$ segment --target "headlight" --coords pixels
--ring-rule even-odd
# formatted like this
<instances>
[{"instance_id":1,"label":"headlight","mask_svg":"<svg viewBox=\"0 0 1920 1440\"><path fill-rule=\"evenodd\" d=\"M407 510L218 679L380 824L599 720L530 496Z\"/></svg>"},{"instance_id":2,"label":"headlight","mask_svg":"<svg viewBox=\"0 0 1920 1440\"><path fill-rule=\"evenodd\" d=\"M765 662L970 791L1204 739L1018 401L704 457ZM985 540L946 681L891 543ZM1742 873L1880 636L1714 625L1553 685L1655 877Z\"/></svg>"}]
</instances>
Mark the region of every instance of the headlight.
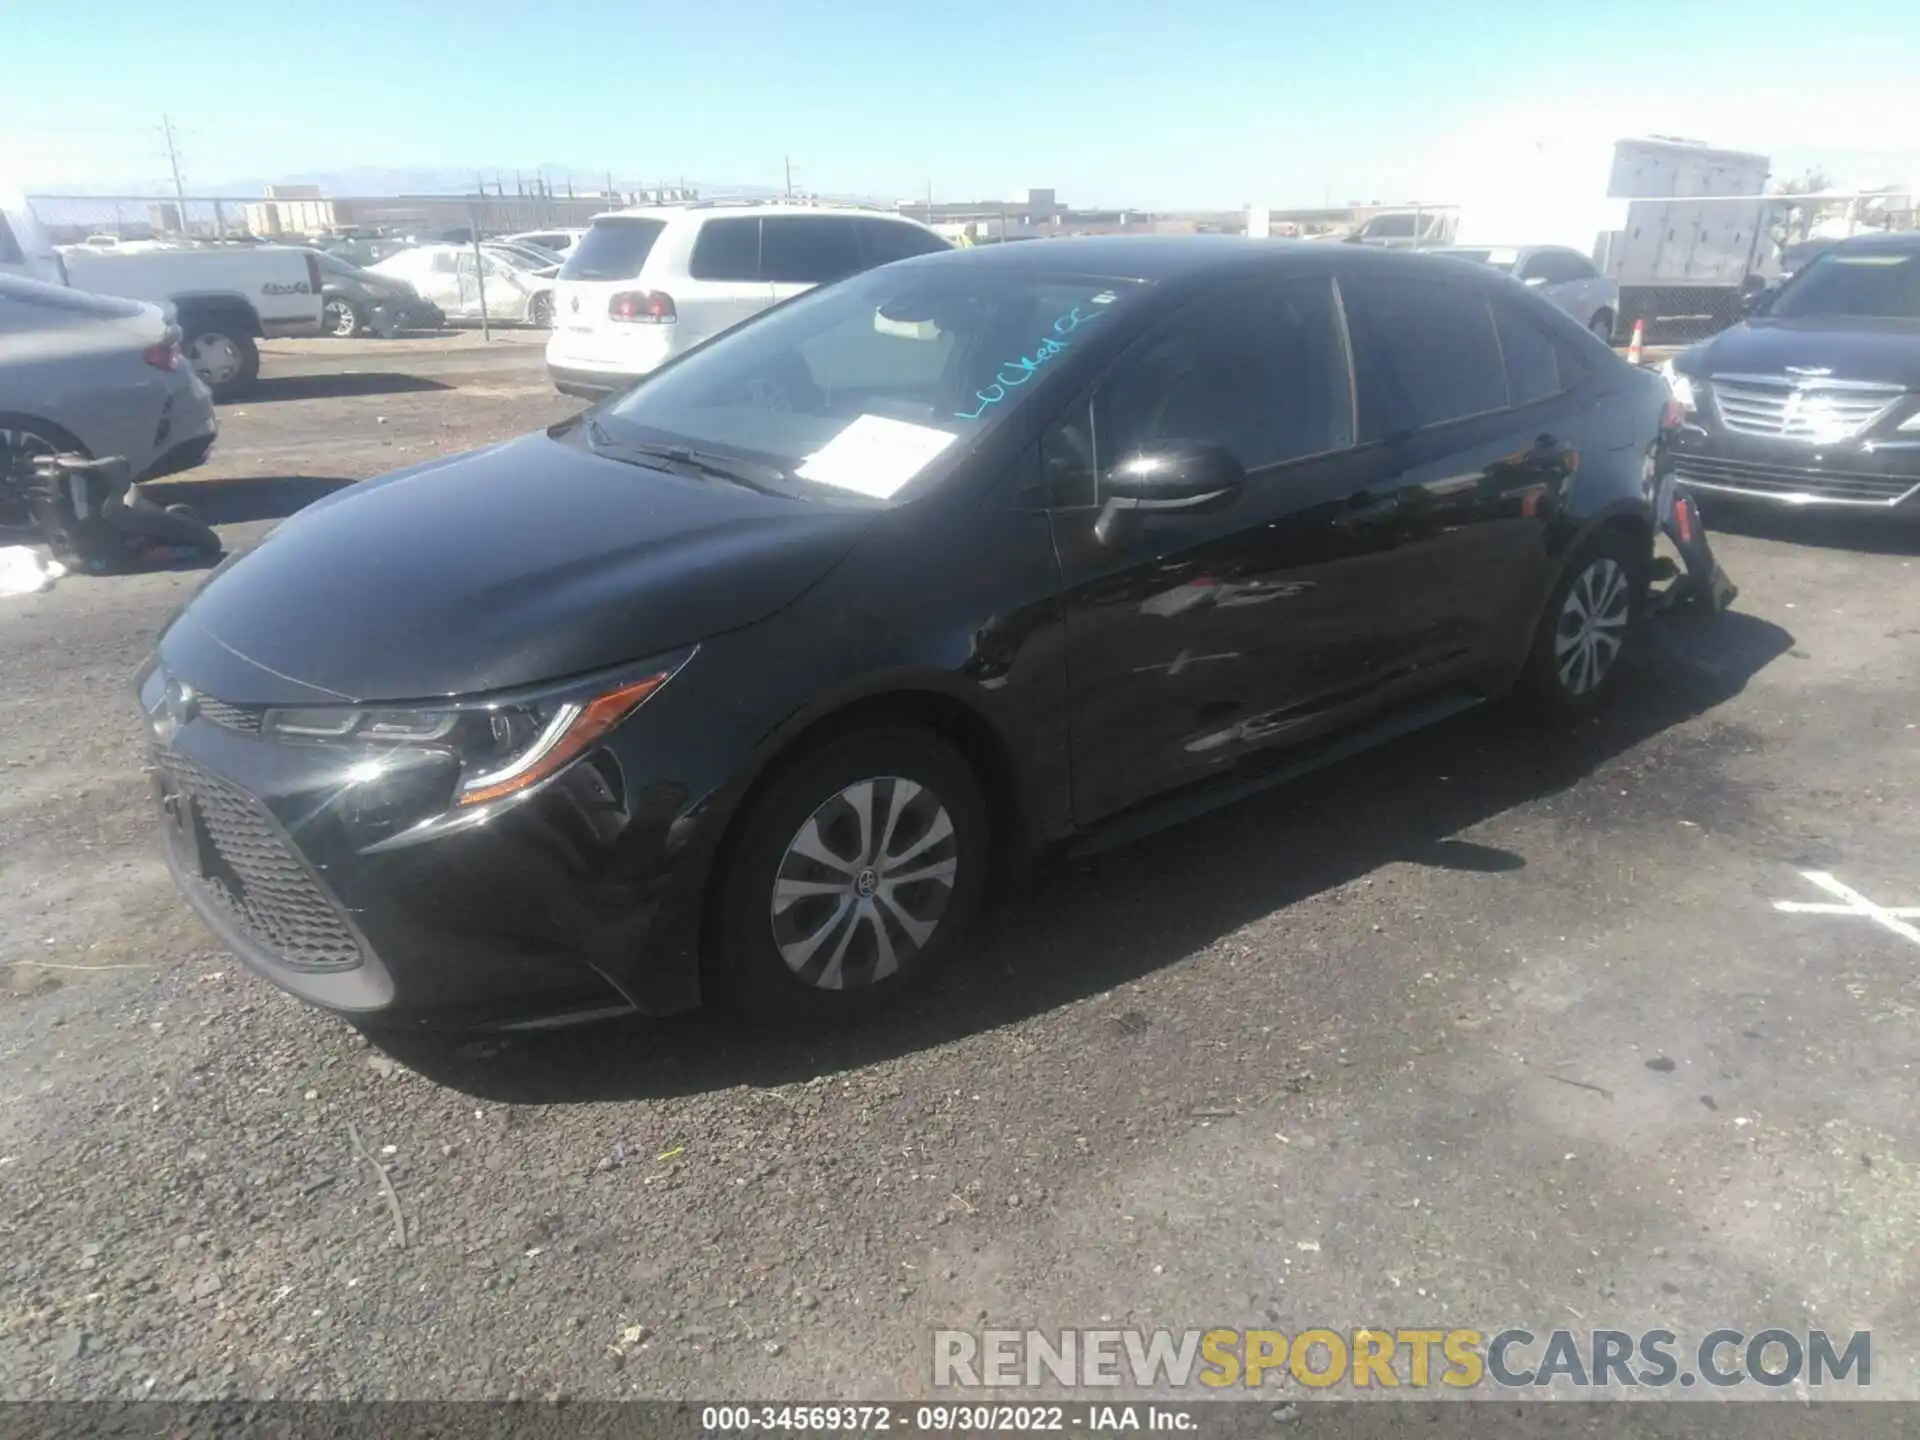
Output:
<instances>
[{"instance_id":1,"label":"headlight","mask_svg":"<svg viewBox=\"0 0 1920 1440\"><path fill-rule=\"evenodd\" d=\"M1692 412L1696 409L1695 397L1691 380L1685 375L1678 371L1672 359L1667 359L1660 367L1660 373L1666 380L1674 398L1685 410Z\"/></svg>"},{"instance_id":2,"label":"headlight","mask_svg":"<svg viewBox=\"0 0 1920 1440\"><path fill-rule=\"evenodd\" d=\"M411 747L450 754L460 762L460 775L453 801L458 808L482 805L528 791L555 775L633 713L690 658L690 652L671 663L610 681L606 679L524 699L460 702L441 708L314 707L270 709L262 716L262 736L298 742L347 745L373 751Z\"/></svg>"}]
</instances>

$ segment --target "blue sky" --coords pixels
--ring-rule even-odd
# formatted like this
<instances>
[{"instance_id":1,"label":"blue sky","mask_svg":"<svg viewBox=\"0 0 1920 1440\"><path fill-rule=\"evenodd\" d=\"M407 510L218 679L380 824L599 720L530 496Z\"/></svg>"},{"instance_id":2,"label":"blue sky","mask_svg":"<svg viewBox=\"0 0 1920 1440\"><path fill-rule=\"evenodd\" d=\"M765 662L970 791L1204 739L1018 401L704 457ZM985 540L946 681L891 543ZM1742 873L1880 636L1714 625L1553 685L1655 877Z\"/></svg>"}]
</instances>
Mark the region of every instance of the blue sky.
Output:
<instances>
[{"instance_id":1,"label":"blue sky","mask_svg":"<svg viewBox=\"0 0 1920 1440\"><path fill-rule=\"evenodd\" d=\"M166 176L158 116L171 112L189 186L366 166L528 168L558 164L628 184L686 177L713 185L780 182L783 156L792 155L798 185L824 191L985 199L1052 184L1069 203L1187 207L1414 199L1434 184L1428 158L1436 138L1489 127L1552 126L1603 134L1679 133L1774 155L1776 174L1824 163L1848 183L1920 183L1920 39L1909 0L1829 0L1820 4L1627 0L1623 3L1391 0L1344 11L1277 0L1049 0L1001 6L920 0L849 0L807 5L758 0L524 0L221 3L217 0L23 0L8 13L0 138L0 180L41 191Z\"/></svg>"}]
</instances>

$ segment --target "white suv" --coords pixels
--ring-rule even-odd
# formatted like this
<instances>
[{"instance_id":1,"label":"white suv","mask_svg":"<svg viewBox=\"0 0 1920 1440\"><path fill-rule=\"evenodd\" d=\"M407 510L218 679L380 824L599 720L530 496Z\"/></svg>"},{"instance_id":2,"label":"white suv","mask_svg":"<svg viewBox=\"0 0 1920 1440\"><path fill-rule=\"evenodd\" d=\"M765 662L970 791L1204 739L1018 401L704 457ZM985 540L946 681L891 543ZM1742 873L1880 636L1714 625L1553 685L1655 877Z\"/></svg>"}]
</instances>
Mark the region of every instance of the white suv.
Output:
<instances>
[{"instance_id":1,"label":"white suv","mask_svg":"<svg viewBox=\"0 0 1920 1440\"><path fill-rule=\"evenodd\" d=\"M883 211L808 204L712 201L619 211L597 216L558 274L545 363L559 392L592 399L613 393L699 343L802 291L889 262L948 248L948 242L925 226Z\"/></svg>"}]
</instances>

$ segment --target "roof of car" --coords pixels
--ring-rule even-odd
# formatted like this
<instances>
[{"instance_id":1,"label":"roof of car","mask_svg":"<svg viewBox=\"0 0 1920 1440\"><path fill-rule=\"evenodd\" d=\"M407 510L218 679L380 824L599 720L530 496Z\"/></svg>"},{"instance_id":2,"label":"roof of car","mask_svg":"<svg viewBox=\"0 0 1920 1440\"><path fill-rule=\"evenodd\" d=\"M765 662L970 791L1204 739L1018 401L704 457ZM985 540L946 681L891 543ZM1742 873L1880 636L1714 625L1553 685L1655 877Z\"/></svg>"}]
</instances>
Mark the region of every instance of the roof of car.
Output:
<instances>
[{"instance_id":1,"label":"roof of car","mask_svg":"<svg viewBox=\"0 0 1920 1440\"><path fill-rule=\"evenodd\" d=\"M1849 251L1870 250L1899 253L1920 253L1920 231L1904 232L1877 232L1853 236L1836 242L1829 248Z\"/></svg>"},{"instance_id":2,"label":"roof of car","mask_svg":"<svg viewBox=\"0 0 1920 1440\"><path fill-rule=\"evenodd\" d=\"M910 265L1005 267L1057 274L1163 281L1209 272L1251 268L1324 273L1330 268L1344 270L1375 269L1420 271L1457 278L1461 262L1444 260L1431 254L1359 245L1321 244L1292 240L1220 235L1118 235L1055 238L1032 244L983 244L895 263Z\"/></svg>"},{"instance_id":3,"label":"roof of car","mask_svg":"<svg viewBox=\"0 0 1920 1440\"><path fill-rule=\"evenodd\" d=\"M827 215L857 216L921 225L920 221L891 211L864 205L750 200L722 201L693 201L629 207L603 212L592 217L596 221L611 218L636 218L666 221L685 216L718 216L739 215L764 216Z\"/></svg>"}]
</instances>

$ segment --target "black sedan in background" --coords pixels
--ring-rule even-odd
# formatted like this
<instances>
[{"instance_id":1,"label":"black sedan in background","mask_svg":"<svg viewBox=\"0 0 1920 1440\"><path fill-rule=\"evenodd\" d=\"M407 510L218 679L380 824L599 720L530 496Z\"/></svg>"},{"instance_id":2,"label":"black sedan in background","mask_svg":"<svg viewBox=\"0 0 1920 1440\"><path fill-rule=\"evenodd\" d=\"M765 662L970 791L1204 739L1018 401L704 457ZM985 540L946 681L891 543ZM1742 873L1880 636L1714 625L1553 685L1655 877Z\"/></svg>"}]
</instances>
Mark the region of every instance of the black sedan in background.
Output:
<instances>
[{"instance_id":1,"label":"black sedan in background","mask_svg":"<svg viewBox=\"0 0 1920 1440\"><path fill-rule=\"evenodd\" d=\"M213 577L167 630L138 684L153 735L165 852L185 894L229 946L277 985L364 1023L527 1024L627 1008L659 1015L717 996L792 1023L859 1011L918 982L954 952L992 867L1131 832L1513 688L1549 713L1585 713L1613 690L1644 603L1672 401L1664 384L1501 275L1406 253L1170 236L981 247L894 264L787 302L553 430L367 482L309 508Z\"/></svg>"},{"instance_id":2,"label":"black sedan in background","mask_svg":"<svg viewBox=\"0 0 1920 1440\"><path fill-rule=\"evenodd\" d=\"M1920 234L1880 234L1839 242L1821 252L1781 288L1761 296L1752 319L1678 355L1665 369L1688 418L1676 442L1676 471L1692 490L1774 504L1892 511L1920 520Z\"/></svg>"}]
</instances>

